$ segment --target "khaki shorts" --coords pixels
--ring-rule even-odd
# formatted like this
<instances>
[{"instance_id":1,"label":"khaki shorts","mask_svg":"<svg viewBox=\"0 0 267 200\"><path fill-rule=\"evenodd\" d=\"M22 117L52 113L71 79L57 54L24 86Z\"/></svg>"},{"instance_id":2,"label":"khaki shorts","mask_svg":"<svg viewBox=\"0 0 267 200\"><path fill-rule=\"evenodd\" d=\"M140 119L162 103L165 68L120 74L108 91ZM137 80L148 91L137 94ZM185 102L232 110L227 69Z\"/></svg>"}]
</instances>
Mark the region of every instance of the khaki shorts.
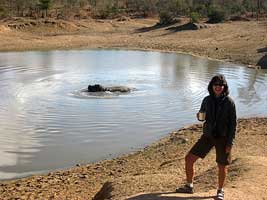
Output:
<instances>
[{"instance_id":1,"label":"khaki shorts","mask_svg":"<svg viewBox=\"0 0 267 200\"><path fill-rule=\"evenodd\" d=\"M229 165L231 162L231 155L230 153L226 153L226 149L225 151L227 141L226 137L215 138L211 138L204 135L201 136L201 137L195 144L191 149L189 152L203 159L209 152L213 147L215 147L216 153L216 161L218 164L225 165Z\"/></svg>"}]
</instances>

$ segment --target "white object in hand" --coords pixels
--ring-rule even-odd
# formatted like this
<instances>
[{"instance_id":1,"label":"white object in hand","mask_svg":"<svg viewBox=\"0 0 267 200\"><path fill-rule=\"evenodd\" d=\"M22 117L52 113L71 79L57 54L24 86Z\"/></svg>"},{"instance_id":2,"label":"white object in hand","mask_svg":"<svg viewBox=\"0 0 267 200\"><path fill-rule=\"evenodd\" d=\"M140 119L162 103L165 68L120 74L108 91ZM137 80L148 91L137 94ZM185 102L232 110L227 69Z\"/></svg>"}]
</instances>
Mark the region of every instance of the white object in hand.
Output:
<instances>
[{"instance_id":1,"label":"white object in hand","mask_svg":"<svg viewBox=\"0 0 267 200\"><path fill-rule=\"evenodd\" d=\"M204 112L199 112L198 115L198 120L200 121L204 121L206 116L206 113Z\"/></svg>"}]
</instances>

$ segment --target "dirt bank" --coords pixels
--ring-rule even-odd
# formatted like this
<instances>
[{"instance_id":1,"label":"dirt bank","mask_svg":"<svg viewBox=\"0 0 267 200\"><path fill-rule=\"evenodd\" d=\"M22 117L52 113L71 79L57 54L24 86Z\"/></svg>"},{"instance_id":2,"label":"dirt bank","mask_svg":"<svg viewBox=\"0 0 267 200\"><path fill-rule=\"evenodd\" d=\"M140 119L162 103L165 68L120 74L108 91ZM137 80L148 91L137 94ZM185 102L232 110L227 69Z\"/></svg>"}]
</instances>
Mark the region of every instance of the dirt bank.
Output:
<instances>
[{"instance_id":1,"label":"dirt bank","mask_svg":"<svg viewBox=\"0 0 267 200\"><path fill-rule=\"evenodd\" d=\"M141 49L165 51L183 52L208 57L241 63L248 65L255 65L266 52L261 50L266 48L267 42L267 21L244 21L228 22L214 25L210 25L206 28L202 28L198 30L190 30L182 31L183 25L187 20L183 19L181 23L177 23L170 26L163 27L155 26L157 19L127 19L104 20L57 21L46 19L34 21L20 19L12 20L8 20L0 22L0 51L46 50L48 49L99 48L118 48Z\"/></svg>"},{"instance_id":2,"label":"dirt bank","mask_svg":"<svg viewBox=\"0 0 267 200\"><path fill-rule=\"evenodd\" d=\"M158 142L138 152L111 160L108 160L93 164L77 167L67 170L54 172L41 176L34 176L14 181L0 183L0 199L88 199L92 199L105 183L107 187L104 192L104 196L113 199L170 199L174 196L178 199L190 199L187 195L172 194L176 187L184 181L184 155L201 134L201 124L196 124L173 132ZM231 165L228 179L225 190L227 199L235 200L236 199L264 199L265 197L267 182L266 178L267 154L267 118L254 118L250 119L240 119L238 124L236 144L233 150L233 164ZM214 161L214 151L207 158L197 163L195 184L197 193L192 196L192 199L211 199L214 194L216 186L216 165Z\"/></svg>"}]
</instances>

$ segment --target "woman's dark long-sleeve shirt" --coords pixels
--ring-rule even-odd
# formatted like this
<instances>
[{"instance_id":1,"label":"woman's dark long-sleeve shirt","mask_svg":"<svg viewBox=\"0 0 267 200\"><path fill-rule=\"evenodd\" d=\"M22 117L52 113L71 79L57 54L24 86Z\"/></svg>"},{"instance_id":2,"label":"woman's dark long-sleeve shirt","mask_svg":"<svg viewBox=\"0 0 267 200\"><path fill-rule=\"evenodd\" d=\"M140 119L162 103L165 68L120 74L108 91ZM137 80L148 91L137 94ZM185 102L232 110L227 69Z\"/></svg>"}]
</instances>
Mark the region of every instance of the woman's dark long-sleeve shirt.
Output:
<instances>
[{"instance_id":1,"label":"woman's dark long-sleeve shirt","mask_svg":"<svg viewBox=\"0 0 267 200\"><path fill-rule=\"evenodd\" d=\"M236 121L236 113L235 104L233 100L228 96L224 96L220 97L217 98L211 95L209 95L204 98L201 105L200 112L205 112L206 114L206 118L203 127L203 134L209 137L227 137L227 146L232 146L234 142L237 122Z\"/></svg>"}]
</instances>

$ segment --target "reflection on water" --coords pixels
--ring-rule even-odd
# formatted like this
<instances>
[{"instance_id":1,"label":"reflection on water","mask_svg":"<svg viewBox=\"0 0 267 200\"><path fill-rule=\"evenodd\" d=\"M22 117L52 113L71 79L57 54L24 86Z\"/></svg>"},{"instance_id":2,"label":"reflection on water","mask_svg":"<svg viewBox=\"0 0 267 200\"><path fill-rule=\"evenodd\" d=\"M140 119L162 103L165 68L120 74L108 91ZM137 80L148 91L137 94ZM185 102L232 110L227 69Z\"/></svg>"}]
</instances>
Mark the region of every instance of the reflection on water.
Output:
<instances>
[{"instance_id":1,"label":"reflection on water","mask_svg":"<svg viewBox=\"0 0 267 200\"><path fill-rule=\"evenodd\" d=\"M266 89L267 71L257 71L243 67L190 56L165 53L133 51L98 50L92 51L65 51L0 53L0 90L1 94L0 105L0 179L6 179L19 177L34 173L72 166L78 163L85 163L111 157L140 148L156 140L171 131L184 125L196 122L195 115L200 105L202 99L207 93L207 83L215 73L224 73L230 85L231 95L236 102L238 117L257 116L266 116L267 93ZM96 96L89 98L83 91L89 84L101 84L108 86L122 85L136 89L124 95L105 94L104 98Z\"/></svg>"}]
</instances>

